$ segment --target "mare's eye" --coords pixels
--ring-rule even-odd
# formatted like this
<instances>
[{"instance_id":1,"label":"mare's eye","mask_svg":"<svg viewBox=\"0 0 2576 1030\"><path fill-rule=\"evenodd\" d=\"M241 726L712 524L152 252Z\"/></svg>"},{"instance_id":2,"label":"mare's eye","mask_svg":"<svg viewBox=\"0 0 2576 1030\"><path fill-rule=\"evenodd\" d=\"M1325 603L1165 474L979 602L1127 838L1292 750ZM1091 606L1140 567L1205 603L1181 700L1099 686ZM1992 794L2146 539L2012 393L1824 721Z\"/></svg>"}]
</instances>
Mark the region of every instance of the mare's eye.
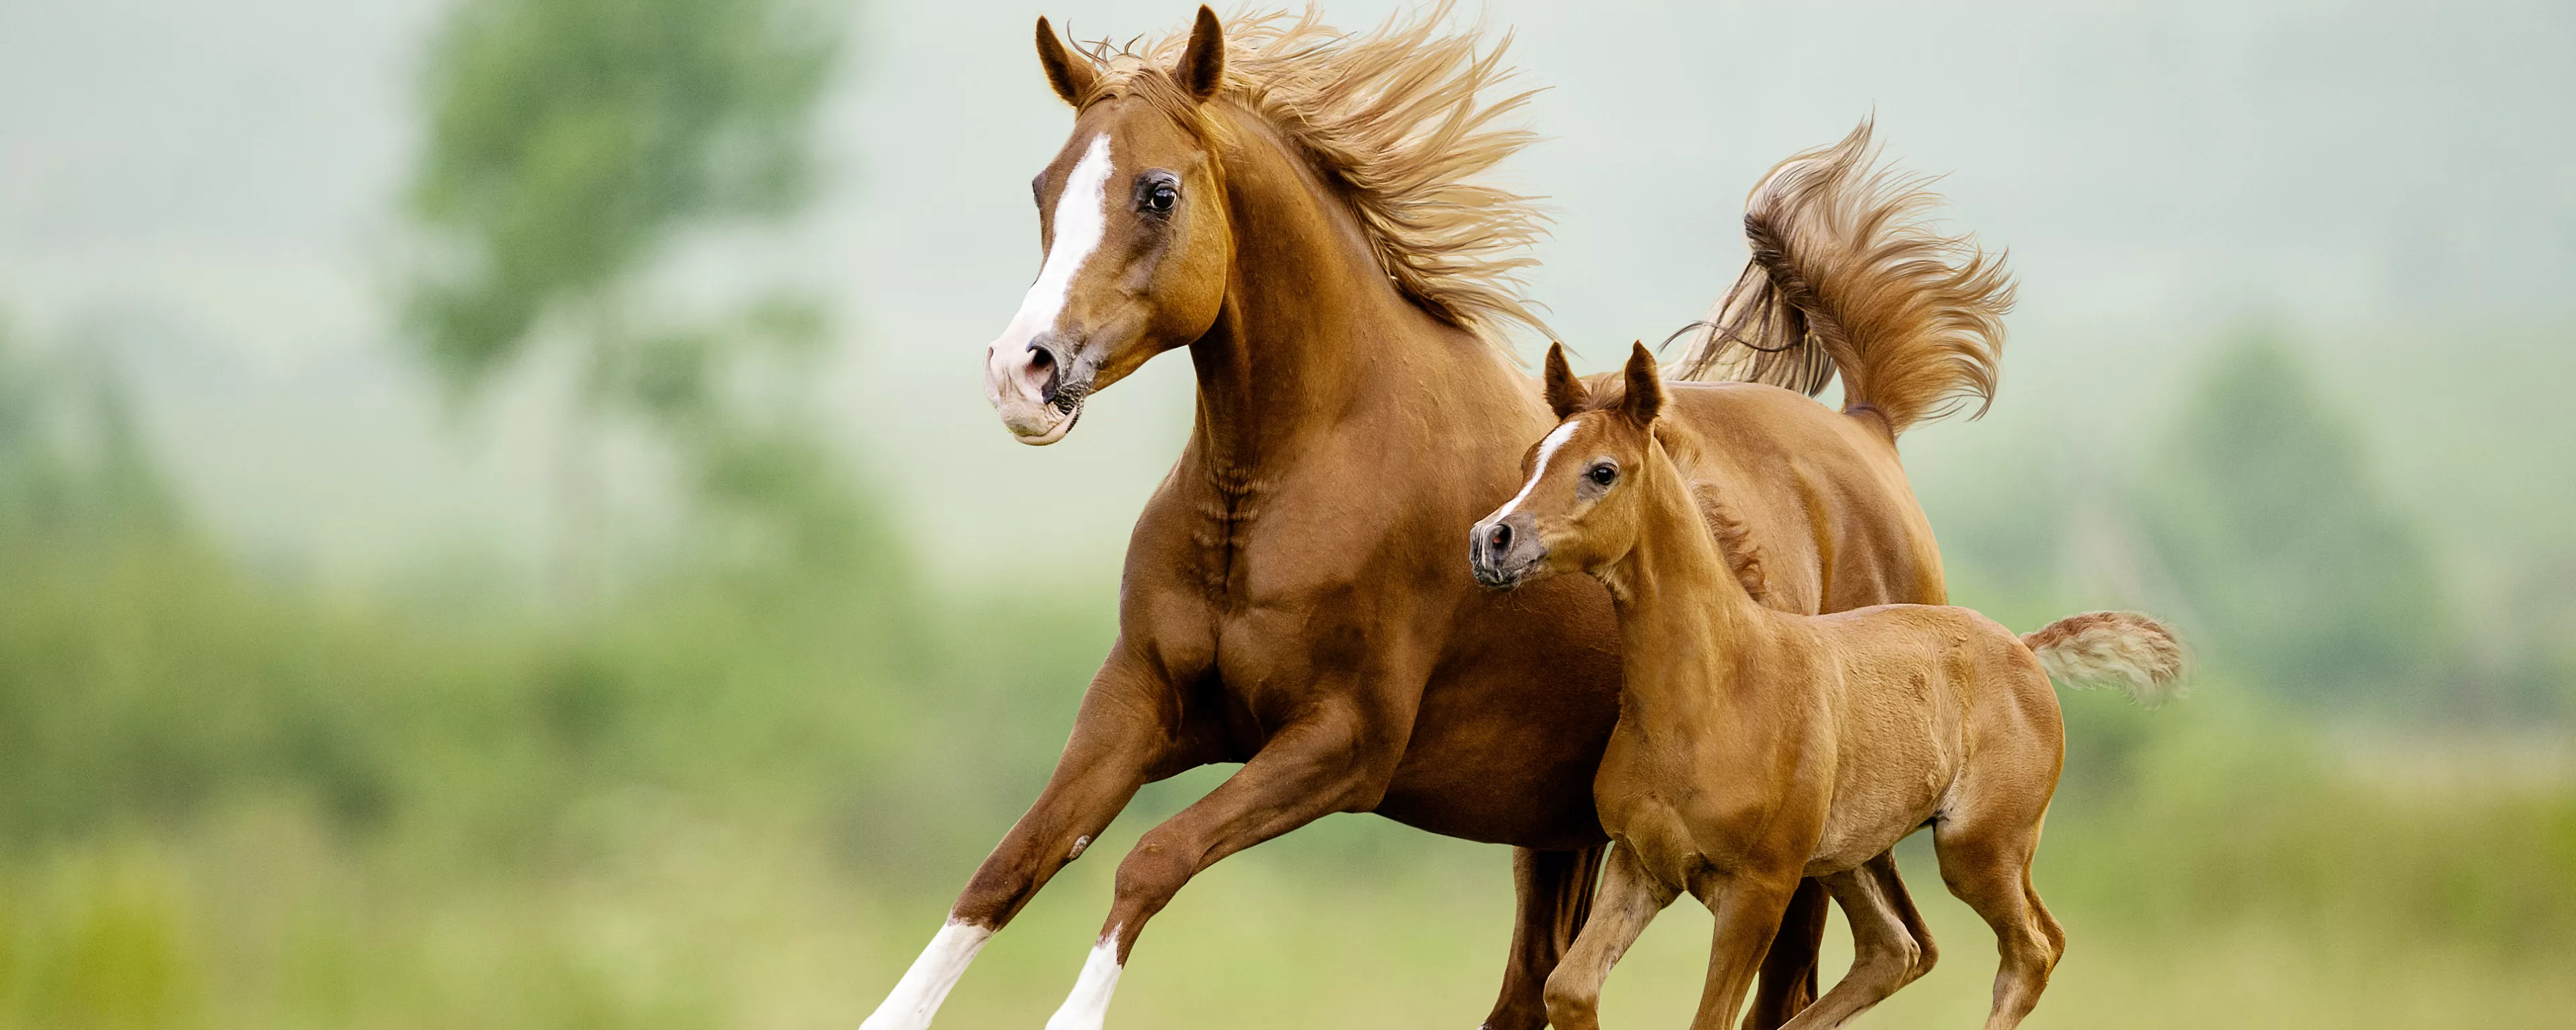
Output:
<instances>
[{"instance_id":1,"label":"mare's eye","mask_svg":"<svg viewBox=\"0 0 2576 1030\"><path fill-rule=\"evenodd\" d=\"M1158 177L1147 181L1139 192L1137 205L1140 210L1154 214L1168 214L1175 208L1179 193L1175 183Z\"/></svg>"},{"instance_id":2,"label":"mare's eye","mask_svg":"<svg viewBox=\"0 0 2576 1030\"><path fill-rule=\"evenodd\" d=\"M1606 487L1612 484L1617 478L1618 472L1616 466L1612 463L1606 461L1593 465L1586 474L1590 481L1599 486Z\"/></svg>"}]
</instances>

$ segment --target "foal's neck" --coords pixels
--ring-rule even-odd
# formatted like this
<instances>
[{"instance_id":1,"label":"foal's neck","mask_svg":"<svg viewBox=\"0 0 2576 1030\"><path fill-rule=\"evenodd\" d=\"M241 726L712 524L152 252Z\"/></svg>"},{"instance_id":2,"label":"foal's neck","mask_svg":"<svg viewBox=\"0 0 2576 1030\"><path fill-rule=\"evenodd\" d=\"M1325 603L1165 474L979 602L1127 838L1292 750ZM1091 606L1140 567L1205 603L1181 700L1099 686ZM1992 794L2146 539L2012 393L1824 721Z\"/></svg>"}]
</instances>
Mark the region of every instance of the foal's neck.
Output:
<instances>
[{"instance_id":1,"label":"foal's neck","mask_svg":"<svg viewBox=\"0 0 2576 1030\"><path fill-rule=\"evenodd\" d=\"M1373 392L1433 386L1432 395L1407 405L1423 415L1441 399L1440 385L1457 385L1437 367L1460 358L1499 364L1485 344L1432 318L1401 295L1379 266L1377 254L1355 214L1302 158L1295 157L1275 129L1250 114L1228 110L1234 142L1224 150L1226 199L1235 245L1226 298L1213 328L1190 346L1198 383L1195 442L1222 487L1248 489L1303 453L1312 437L1336 428Z\"/></svg>"},{"instance_id":2,"label":"foal's neck","mask_svg":"<svg viewBox=\"0 0 2576 1030\"><path fill-rule=\"evenodd\" d=\"M1647 712L1692 713L1737 689L1742 666L1768 631L1764 609L1744 588L1719 549L1680 470L1656 444L1635 482L1639 521L1635 542L1626 556L1595 574L1611 592L1618 613L1629 705Z\"/></svg>"}]
</instances>

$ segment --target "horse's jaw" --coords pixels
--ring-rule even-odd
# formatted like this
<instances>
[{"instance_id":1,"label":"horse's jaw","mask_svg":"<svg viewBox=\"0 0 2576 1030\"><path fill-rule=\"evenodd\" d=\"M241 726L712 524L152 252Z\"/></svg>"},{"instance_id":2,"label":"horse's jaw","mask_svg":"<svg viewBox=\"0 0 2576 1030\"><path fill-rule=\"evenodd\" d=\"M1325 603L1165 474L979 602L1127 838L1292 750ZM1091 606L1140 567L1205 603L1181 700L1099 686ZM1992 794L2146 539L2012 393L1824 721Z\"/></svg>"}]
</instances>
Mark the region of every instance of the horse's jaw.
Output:
<instances>
[{"instance_id":1,"label":"horse's jaw","mask_svg":"<svg viewBox=\"0 0 2576 1030\"><path fill-rule=\"evenodd\" d=\"M1081 406L1078 401L1069 409L1060 408L1053 404L1017 405L995 404L1004 425L1018 442L1032 446L1043 446L1057 442L1067 436L1080 418Z\"/></svg>"}]
</instances>

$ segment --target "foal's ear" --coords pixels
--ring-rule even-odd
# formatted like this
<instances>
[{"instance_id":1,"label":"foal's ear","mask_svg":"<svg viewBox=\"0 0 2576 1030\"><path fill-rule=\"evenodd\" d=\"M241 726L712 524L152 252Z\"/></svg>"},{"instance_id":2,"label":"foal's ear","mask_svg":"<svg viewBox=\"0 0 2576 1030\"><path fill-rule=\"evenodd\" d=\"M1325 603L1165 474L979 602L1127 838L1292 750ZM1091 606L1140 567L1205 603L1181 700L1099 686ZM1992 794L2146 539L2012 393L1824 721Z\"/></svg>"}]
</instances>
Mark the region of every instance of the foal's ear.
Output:
<instances>
[{"instance_id":1,"label":"foal's ear","mask_svg":"<svg viewBox=\"0 0 2576 1030\"><path fill-rule=\"evenodd\" d=\"M1651 352L1639 340L1635 345L1625 370L1626 392L1621 404L1621 411L1631 422L1640 427L1650 426L1659 415L1664 405L1665 395L1657 364Z\"/></svg>"},{"instance_id":2,"label":"foal's ear","mask_svg":"<svg viewBox=\"0 0 2576 1030\"><path fill-rule=\"evenodd\" d=\"M1040 62L1050 84L1058 96L1070 105L1078 107L1093 89L1098 76L1088 59L1068 51L1051 27L1047 18L1040 16L1035 24L1035 38Z\"/></svg>"},{"instance_id":3,"label":"foal's ear","mask_svg":"<svg viewBox=\"0 0 2576 1030\"><path fill-rule=\"evenodd\" d=\"M1592 399L1583 382L1571 371L1561 343L1552 343L1545 362L1544 385L1546 398L1557 418L1561 421L1589 407Z\"/></svg>"},{"instance_id":4,"label":"foal's ear","mask_svg":"<svg viewBox=\"0 0 2576 1030\"><path fill-rule=\"evenodd\" d=\"M1178 63L1169 74L1196 100L1205 102L1215 95L1222 83L1225 60L1225 44L1221 22L1208 6L1202 5L1198 11L1190 38Z\"/></svg>"}]
</instances>

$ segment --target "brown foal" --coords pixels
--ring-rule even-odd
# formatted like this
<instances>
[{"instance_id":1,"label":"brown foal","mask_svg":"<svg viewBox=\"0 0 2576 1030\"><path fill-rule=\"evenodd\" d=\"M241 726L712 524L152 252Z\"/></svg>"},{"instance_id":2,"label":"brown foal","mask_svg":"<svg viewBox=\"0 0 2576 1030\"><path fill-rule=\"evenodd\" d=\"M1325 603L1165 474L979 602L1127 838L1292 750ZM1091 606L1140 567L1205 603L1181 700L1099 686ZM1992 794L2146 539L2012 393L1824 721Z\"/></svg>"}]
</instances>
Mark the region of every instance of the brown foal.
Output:
<instances>
[{"instance_id":1,"label":"brown foal","mask_svg":"<svg viewBox=\"0 0 2576 1030\"><path fill-rule=\"evenodd\" d=\"M1606 586L1618 613L1623 669L1622 711L1593 787L1596 805L1614 845L1591 919L1546 985L1548 1016L1558 1030L1595 1028L1598 992L1611 967L1657 912L1687 890L1716 915L1710 965L1694 1028L1729 1027L1800 878L1819 877L1846 913L1855 937L1855 965L1834 989L1787 1024L1798 1030L1838 1026L1929 970L1931 941L1896 883L1891 847L1917 828L1932 826L1944 882L1997 933L2002 957L1988 1030L2011 1028L2031 1010L2064 946L2064 934L2031 885L2028 869L2060 768L2064 737L2050 671L2118 683L2151 704L2180 676L2181 651L2165 627L2130 612L2071 617L2023 639L1968 608L1895 604L1824 616L1790 614L1758 604L1730 569L1710 525L1733 499L1705 491L1686 473L1702 449L1687 427L1664 418L1665 392L1652 356L1639 344L1626 369L1624 391L1598 402L1553 348L1545 382L1560 424L1532 449L1522 492L1472 529L1471 562L1480 581L1515 587L1578 571Z\"/></svg>"},{"instance_id":2,"label":"brown foal","mask_svg":"<svg viewBox=\"0 0 2576 1030\"><path fill-rule=\"evenodd\" d=\"M1184 349L1197 374L1196 417L1185 447L1135 524L1121 587L1119 635L1089 686L1053 777L960 893L946 923L865 1024L866 1030L920 1030L987 940L1108 825L1142 785L1206 763L1242 763L1222 785L1144 835L1118 866L1114 900L1072 993L1049 1025L1065 1030L1100 1027L1119 975L1144 925L1209 864L1333 812L1365 811L1448 836L1513 845L1520 910L1491 1030L1534 1030L1545 1022L1544 980L1585 920L1605 843L1590 788L1618 709L1618 636L1608 595L1577 577L1506 595L1480 589L1455 558L1456 535L1515 488L1523 445L1552 421L1538 386L1495 341L1504 323L1535 323L1510 287L1537 219L1528 201L1476 180L1530 137L1497 125L1527 94L1485 99L1509 71L1474 35L1442 35L1445 9L1351 34L1304 16L1198 17L1191 32L1126 51L1070 49L1039 19L1040 68L1075 113L1071 137L1036 179L1042 264L1017 313L985 353L989 396L1006 428L1031 445L1065 439L1087 402L1161 352ZM1772 605L1806 613L1944 597L1935 543L1896 458L1894 436L1941 398L1990 388L2009 288L1998 270L1904 217L1921 196L1856 179L1864 133L1782 166L1747 208L1756 263L1695 353L1817 354L1846 377L1847 414L1770 384L1676 384L1671 417L1728 446L1697 475L1734 498L1738 567ZM1810 999L1824 899L1811 885L1766 973L1752 1026L1774 1027Z\"/></svg>"}]
</instances>

